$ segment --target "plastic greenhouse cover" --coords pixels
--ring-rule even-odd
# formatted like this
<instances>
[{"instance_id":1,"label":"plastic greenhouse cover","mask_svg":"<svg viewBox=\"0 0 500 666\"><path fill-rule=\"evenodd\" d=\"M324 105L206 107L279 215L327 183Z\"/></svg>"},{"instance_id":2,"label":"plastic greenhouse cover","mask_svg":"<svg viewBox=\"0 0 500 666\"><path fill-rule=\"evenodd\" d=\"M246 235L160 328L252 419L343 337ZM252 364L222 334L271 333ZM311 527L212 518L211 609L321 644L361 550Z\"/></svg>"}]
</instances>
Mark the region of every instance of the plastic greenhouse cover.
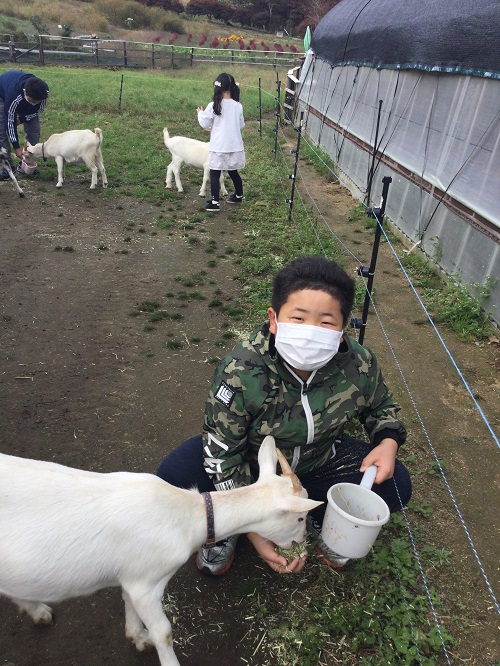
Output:
<instances>
[{"instance_id":1,"label":"plastic greenhouse cover","mask_svg":"<svg viewBox=\"0 0 500 666\"><path fill-rule=\"evenodd\" d=\"M333 160L341 166L345 142L342 136L343 130L369 145L373 145L380 99L382 104L377 149L427 183L436 186L500 227L498 184L500 179L500 85L498 81L465 76L448 75L411 71L402 72L347 66L333 68L321 60L309 58L302 72L301 102L315 109L339 129L328 140L334 143L329 151Z\"/></svg>"},{"instance_id":2,"label":"plastic greenhouse cover","mask_svg":"<svg viewBox=\"0 0 500 666\"><path fill-rule=\"evenodd\" d=\"M487 77L500 78L500 8L498 0L341 0L318 24L313 35L311 47L315 54L333 65L350 64L384 68L409 69L420 69L430 71L455 72Z\"/></svg>"}]
</instances>

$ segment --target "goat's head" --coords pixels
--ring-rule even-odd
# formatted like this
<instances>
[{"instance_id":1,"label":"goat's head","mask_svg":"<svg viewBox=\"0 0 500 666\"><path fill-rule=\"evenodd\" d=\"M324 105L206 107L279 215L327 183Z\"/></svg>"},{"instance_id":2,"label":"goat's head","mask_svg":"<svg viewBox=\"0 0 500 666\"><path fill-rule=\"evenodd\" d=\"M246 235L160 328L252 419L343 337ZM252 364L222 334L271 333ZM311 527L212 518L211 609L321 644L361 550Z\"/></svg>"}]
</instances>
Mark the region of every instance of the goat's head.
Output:
<instances>
[{"instance_id":1,"label":"goat's head","mask_svg":"<svg viewBox=\"0 0 500 666\"><path fill-rule=\"evenodd\" d=\"M22 154L25 161L30 165L35 162L34 161L34 156L35 150L34 146L33 146L26 141L25 142L22 150Z\"/></svg>"},{"instance_id":2,"label":"goat's head","mask_svg":"<svg viewBox=\"0 0 500 666\"><path fill-rule=\"evenodd\" d=\"M290 548L293 542L299 543L304 540L306 527L305 519L307 512L321 505L322 502L307 499L307 492L302 486L298 478L291 469L283 454L276 448L274 438L269 436L264 439L259 451L259 477L258 484L265 484L269 505L272 509L259 532L282 548ZM282 476L276 475L276 466L279 460L282 471Z\"/></svg>"}]
</instances>

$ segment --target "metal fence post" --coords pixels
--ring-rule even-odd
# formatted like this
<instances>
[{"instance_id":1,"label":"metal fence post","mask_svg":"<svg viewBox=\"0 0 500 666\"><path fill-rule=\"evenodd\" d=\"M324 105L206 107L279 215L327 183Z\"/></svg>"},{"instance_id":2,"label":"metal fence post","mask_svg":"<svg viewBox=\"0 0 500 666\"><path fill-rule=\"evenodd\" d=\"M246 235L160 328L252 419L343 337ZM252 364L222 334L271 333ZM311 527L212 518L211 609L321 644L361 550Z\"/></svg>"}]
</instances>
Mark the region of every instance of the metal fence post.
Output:
<instances>
[{"instance_id":1,"label":"metal fence post","mask_svg":"<svg viewBox=\"0 0 500 666\"><path fill-rule=\"evenodd\" d=\"M190 56L190 64L191 68L193 65L194 53L194 49L192 46Z\"/></svg>"},{"instance_id":2,"label":"metal fence post","mask_svg":"<svg viewBox=\"0 0 500 666\"><path fill-rule=\"evenodd\" d=\"M259 128L258 132L262 137L262 94L261 79L259 76L258 96L259 102L258 106L259 110Z\"/></svg>"},{"instance_id":3,"label":"metal fence post","mask_svg":"<svg viewBox=\"0 0 500 666\"><path fill-rule=\"evenodd\" d=\"M298 128L296 127L295 129L298 133L297 145L295 150L292 150L292 154L295 154L294 169L293 174L289 174L289 177L292 181L292 188L290 198L285 201L289 204L289 220L291 219L293 206L295 186L299 155L300 147L301 135L303 123L304 112L301 112L300 119L300 123Z\"/></svg>"},{"instance_id":4,"label":"metal fence post","mask_svg":"<svg viewBox=\"0 0 500 666\"><path fill-rule=\"evenodd\" d=\"M275 134L275 140L273 152L276 160L277 151L278 133L279 122L280 116L280 94L281 83L278 79L277 84L276 110L275 113L276 120L274 132Z\"/></svg>"},{"instance_id":5,"label":"metal fence post","mask_svg":"<svg viewBox=\"0 0 500 666\"><path fill-rule=\"evenodd\" d=\"M153 70L155 67L155 46L153 42L151 45L152 49L151 48L152 65Z\"/></svg>"},{"instance_id":6,"label":"metal fence post","mask_svg":"<svg viewBox=\"0 0 500 666\"><path fill-rule=\"evenodd\" d=\"M123 45L123 52L124 66L127 66L128 64L127 48L127 44L124 40Z\"/></svg>"},{"instance_id":7,"label":"metal fence post","mask_svg":"<svg viewBox=\"0 0 500 666\"><path fill-rule=\"evenodd\" d=\"M351 323L354 327L360 329L359 340L359 344L363 343L372 291L378 253L387 198L389 186L392 181L391 176L385 176L382 180L383 185L382 194L382 199L380 208L370 209L366 212L377 221L371 259L370 267L364 266L358 267L357 271L360 276L368 278L367 282L365 300L361 319L357 318L352 320Z\"/></svg>"}]
</instances>

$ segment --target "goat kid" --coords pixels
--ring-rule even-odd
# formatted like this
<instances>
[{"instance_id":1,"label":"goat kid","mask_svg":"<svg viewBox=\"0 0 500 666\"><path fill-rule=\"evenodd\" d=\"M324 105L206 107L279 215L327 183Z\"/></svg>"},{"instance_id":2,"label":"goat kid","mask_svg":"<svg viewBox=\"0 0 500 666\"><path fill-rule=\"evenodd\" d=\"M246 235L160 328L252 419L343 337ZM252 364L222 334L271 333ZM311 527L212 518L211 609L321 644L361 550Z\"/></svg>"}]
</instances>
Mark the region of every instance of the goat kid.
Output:
<instances>
[{"instance_id":1,"label":"goat kid","mask_svg":"<svg viewBox=\"0 0 500 666\"><path fill-rule=\"evenodd\" d=\"M0 170L5 169L13 183L20 197L25 197L24 192L20 186L15 175L12 170L12 168L8 159L8 154L6 149L0 146Z\"/></svg>"},{"instance_id":2,"label":"goat kid","mask_svg":"<svg viewBox=\"0 0 500 666\"><path fill-rule=\"evenodd\" d=\"M108 183L101 151L102 131L99 127L94 130L71 130L61 133L51 135L45 142L32 145L26 142L22 154L29 159L31 155L36 158L44 158L51 157L55 158L58 170L58 180L56 187L62 187L64 180L64 162L72 162L83 161L92 172L90 189L96 189L98 168L101 175L103 188L107 187Z\"/></svg>"},{"instance_id":3,"label":"goat kid","mask_svg":"<svg viewBox=\"0 0 500 666\"><path fill-rule=\"evenodd\" d=\"M10 598L38 624L51 624L53 611L45 602L57 602L112 586L121 586L125 607L125 635L134 642L139 651L155 646L162 666L179 666L173 647L171 624L162 610L162 596L168 581L207 538L207 514L204 497L196 490L179 489L150 474L120 472L105 474L74 469L53 463L26 459L0 454L0 593ZM259 450L259 479L249 487L211 493L214 512L215 536L217 540L239 533L256 532L285 549L305 538L306 512L322 503L307 499L307 494L275 445L273 437L266 437ZM284 476L276 475L278 452Z\"/></svg>"},{"instance_id":4,"label":"goat kid","mask_svg":"<svg viewBox=\"0 0 500 666\"><path fill-rule=\"evenodd\" d=\"M180 169L183 163L192 166L202 168L204 172L202 185L198 196L206 196L206 189L210 179L209 156L209 143L186 137L178 136L170 137L168 129L164 128L163 132L165 145L171 153L172 157L172 162L168 165L166 175L166 188L170 189L172 186L172 175L174 175L178 192L184 192L180 178ZM225 187L224 182L223 171L220 178L220 189L221 195L226 196L228 193Z\"/></svg>"}]
</instances>

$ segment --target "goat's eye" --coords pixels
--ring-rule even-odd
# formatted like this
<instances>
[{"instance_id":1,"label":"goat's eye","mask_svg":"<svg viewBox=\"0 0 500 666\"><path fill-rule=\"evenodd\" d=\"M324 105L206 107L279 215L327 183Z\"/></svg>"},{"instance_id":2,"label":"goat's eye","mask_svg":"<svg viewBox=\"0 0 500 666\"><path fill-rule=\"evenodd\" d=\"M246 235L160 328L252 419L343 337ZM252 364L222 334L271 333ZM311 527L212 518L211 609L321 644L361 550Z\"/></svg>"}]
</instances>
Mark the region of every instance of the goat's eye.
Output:
<instances>
[{"instance_id":1,"label":"goat's eye","mask_svg":"<svg viewBox=\"0 0 500 666\"><path fill-rule=\"evenodd\" d=\"M298 522L303 522L304 520L303 516L302 518L301 516L299 519L298 517Z\"/></svg>"}]
</instances>

